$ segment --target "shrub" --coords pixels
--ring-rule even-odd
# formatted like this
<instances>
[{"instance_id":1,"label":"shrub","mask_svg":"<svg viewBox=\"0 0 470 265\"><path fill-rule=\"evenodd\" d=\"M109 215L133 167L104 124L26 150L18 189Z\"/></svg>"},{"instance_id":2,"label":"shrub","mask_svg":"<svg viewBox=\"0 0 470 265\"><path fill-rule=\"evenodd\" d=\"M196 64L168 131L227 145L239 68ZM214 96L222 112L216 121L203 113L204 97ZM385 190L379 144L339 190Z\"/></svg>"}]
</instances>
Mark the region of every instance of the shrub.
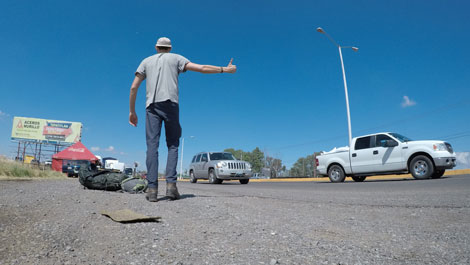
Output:
<instances>
[{"instance_id":1,"label":"shrub","mask_svg":"<svg viewBox=\"0 0 470 265\"><path fill-rule=\"evenodd\" d=\"M0 177L21 178L66 178L65 174L49 169L45 169L43 170L36 166L32 166L18 162L9 160L3 157L0 157Z\"/></svg>"}]
</instances>

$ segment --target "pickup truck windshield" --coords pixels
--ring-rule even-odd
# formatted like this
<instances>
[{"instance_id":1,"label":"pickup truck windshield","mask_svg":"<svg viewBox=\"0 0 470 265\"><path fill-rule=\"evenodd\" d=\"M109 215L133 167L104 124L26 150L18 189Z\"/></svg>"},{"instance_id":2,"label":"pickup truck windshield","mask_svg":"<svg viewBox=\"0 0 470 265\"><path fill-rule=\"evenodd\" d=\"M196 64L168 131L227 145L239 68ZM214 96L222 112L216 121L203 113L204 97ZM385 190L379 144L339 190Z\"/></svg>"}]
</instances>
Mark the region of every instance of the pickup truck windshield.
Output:
<instances>
[{"instance_id":1,"label":"pickup truck windshield","mask_svg":"<svg viewBox=\"0 0 470 265\"><path fill-rule=\"evenodd\" d=\"M413 141L413 140L405 136L401 135L397 133L391 133L389 134L396 138L401 142L404 142Z\"/></svg>"},{"instance_id":2,"label":"pickup truck windshield","mask_svg":"<svg viewBox=\"0 0 470 265\"><path fill-rule=\"evenodd\" d=\"M210 153L210 160L235 160L235 159L231 153Z\"/></svg>"}]
</instances>

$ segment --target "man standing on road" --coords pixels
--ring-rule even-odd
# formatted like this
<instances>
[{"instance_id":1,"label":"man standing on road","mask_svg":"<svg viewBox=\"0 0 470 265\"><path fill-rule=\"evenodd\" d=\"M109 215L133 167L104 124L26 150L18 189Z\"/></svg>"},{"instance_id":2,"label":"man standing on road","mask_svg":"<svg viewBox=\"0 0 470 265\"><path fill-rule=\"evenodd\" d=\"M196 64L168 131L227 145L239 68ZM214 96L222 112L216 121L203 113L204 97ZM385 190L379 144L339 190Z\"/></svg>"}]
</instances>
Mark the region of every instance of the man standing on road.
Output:
<instances>
[{"instance_id":1,"label":"man standing on road","mask_svg":"<svg viewBox=\"0 0 470 265\"><path fill-rule=\"evenodd\" d=\"M162 123L164 121L168 154L166 172L166 196L172 200L176 200L180 198L176 185L177 175L176 170L178 155L179 140L181 136L181 127L179 121L179 113L178 96L179 92L178 83L178 78L179 74L188 70L207 74L212 73L236 73L236 66L232 64L233 58L226 67L222 67L209 65L201 65L193 63L181 55L170 53L172 47L170 39L163 37L158 39L156 46L157 54L146 58L140 64L135 73L135 77L130 90L130 104L129 123L134 126L137 126L138 120L135 110L136 95L142 81L146 79L146 132L147 154L146 160L148 187L146 199L152 202L157 202L158 186L158 149Z\"/></svg>"}]
</instances>

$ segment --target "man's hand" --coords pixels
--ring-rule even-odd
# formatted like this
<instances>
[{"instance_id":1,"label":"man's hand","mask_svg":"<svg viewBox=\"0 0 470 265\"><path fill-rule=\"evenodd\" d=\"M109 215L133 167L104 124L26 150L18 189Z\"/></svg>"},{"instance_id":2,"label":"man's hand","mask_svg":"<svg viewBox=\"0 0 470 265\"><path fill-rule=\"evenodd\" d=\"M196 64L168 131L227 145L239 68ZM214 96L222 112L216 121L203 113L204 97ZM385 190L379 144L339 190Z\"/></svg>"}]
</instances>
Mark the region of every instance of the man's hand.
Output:
<instances>
[{"instance_id":1,"label":"man's hand","mask_svg":"<svg viewBox=\"0 0 470 265\"><path fill-rule=\"evenodd\" d=\"M138 122L138 118L135 112L133 113L132 111L129 115L129 123L135 127L136 127Z\"/></svg>"},{"instance_id":2,"label":"man's hand","mask_svg":"<svg viewBox=\"0 0 470 265\"><path fill-rule=\"evenodd\" d=\"M138 118L135 112L135 105L137 93L139 87L141 83L145 78L146 77L142 75L137 73L131 86L129 100L129 123L132 125L136 127L138 122Z\"/></svg>"},{"instance_id":3,"label":"man's hand","mask_svg":"<svg viewBox=\"0 0 470 265\"><path fill-rule=\"evenodd\" d=\"M231 73L235 73L237 69L236 65L232 65L233 59L232 57L228 65L226 65L228 66L224 68L224 72Z\"/></svg>"}]
</instances>

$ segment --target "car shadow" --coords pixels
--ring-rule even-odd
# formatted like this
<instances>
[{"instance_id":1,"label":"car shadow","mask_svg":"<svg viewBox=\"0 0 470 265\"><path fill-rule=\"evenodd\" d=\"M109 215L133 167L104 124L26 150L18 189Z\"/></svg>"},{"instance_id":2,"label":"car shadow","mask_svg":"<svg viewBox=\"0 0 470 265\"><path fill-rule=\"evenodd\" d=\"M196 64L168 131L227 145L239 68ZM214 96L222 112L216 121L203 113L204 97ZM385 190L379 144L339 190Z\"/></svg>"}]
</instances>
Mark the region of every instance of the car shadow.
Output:
<instances>
[{"instance_id":1,"label":"car shadow","mask_svg":"<svg viewBox=\"0 0 470 265\"><path fill-rule=\"evenodd\" d=\"M208 179L197 179L199 180L195 183L190 183L193 184L211 185L239 185L241 184L239 180L240 179L225 180L227 179L222 180L222 183L218 184L214 184L210 183ZM248 181L250 182L246 184L250 184L252 182ZM245 184L244 184L242 185L247 185Z\"/></svg>"},{"instance_id":2,"label":"car shadow","mask_svg":"<svg viewBox=\"0 0 470 265\"><path fill-rule=\"evenodd\" d=\"M221 185L247 185L245 184L241 184L237 179L236 181L230 182L226 181L228 182L223 181L225 182L218 184L212 184L208 182L203 182L197 183L195 184L208 185L216 185L214 186Z\"/></svg>"},{"instance_id":3,"label":"car shadow","mask_svg":"<svg viewBox=\"0 0 470 265\"><path fill-rule=\"evenodd\" d=\"M440 180L449 178L450 177L443 176L443 177L435 179L430 178L421 180L412 178L392 179L379 179L367 180L367 179L362 182L356 182L352 180L347 180L341 183L345 184L358 183L373 183L390 182L394 182L413 181ZM325 180L326 181L320 181L316 183L323 184L332 183L331 181ZM333 183L335 184L337 184L338 183Z\"/></svg>"}]
</instances>

